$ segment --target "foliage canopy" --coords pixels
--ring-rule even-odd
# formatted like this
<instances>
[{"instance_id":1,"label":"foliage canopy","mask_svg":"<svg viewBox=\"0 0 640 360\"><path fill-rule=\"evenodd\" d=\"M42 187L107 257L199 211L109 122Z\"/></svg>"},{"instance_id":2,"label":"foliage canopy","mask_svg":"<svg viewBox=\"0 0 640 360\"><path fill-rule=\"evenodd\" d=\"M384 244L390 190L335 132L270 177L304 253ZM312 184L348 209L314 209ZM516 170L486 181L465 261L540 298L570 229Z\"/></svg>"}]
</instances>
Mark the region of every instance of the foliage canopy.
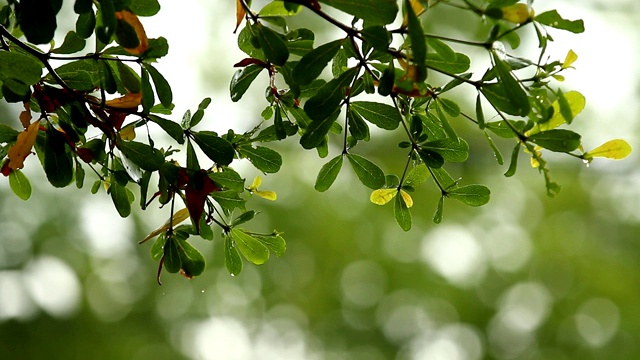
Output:
<instances>
[{"instance_id":1,"label":"foliage canopy","mask_svg":"<svg viewBox=\"0 0 640 360\"><path fill-rule=\"evenodd\" d=\"M247 132L219 134L202 128L201 123L212 99L204 99L193 113L187 111L179 121L169 120L173 107L172 87L154 65L169 52L166 38L147 38L141 17L156 15L161 8L157 0L75 0L74 9L76 16L75 31L68 32L59 46L53 42L62 1L12 0L0 10L0 73L1 95L7 103L21 103L24 109L14 127L0 123L0 168L16 195L25 200L31 196L31 184L22 170L25 158L35 150L49 182L55 187L84 186L86 168L97 177L90 192L107 191L121 217L128 217L136 198L142 210L156 202L171 209L167 222L140 242L155 239L150 254L159 262L158 281L162 269L191 278L205 271L204 256L188 242L194 236L213 241L215 226L223 231L225 265L232 276L241 273L244 260L259 265L285 252L286 244L279 231L260 233L243 228L257 214L246 206L248 194L275 201L277 194L262 189L260 176L249 185L232 166L237 159L246 159L264 174L279 172L283 162L281 155L268 145L295 136L303 149L315 149L321 158L329 157L331 141L341 144L341 152L328 160L318 173L314 189L322 192L331 188L346 160L361 183L372 190L370 201L381 206L393 202L395 220L404 231L411 230L412 193L430 179L441 194L432 221L442 222L445 200L453 199L470 206L482 206L490 200L488 187L455 179L445 170L447 164L468 161L469 143L459 135L453 119L472 123L502 166L504 158L491 136L513 139L514 146L505 176L514 176L521 149L531 156L532 165L543 174L548 195L554 196L561 187L551 179L543 151L564 153L587 163L598 157L622 159L632 150L624 140L613 140L587 152L582 147L581 135L566 128L585 107L585 99L578 91L562 91L557 85L578 57L571 49L564 60L549 60L545 55L554 30L583 33L582 20L566 20L555 10L535 14L531 1L521 3L516 0L402 0L321 0L270 1L260 8L251 8L251 1L236 0L238 46L248 57L239 60L230 82L230 99L239 103L250 86L266 86L263 119ZM460 39L424 32L422 21L445 7L474 14L485 33L481 42L474 33ZM371 132L371 126L387 132L400 132L406 138L396 146L407 150L402 174L389 174L357 151L360 142L377 142L379 146L391 147L387 138ZM318 45L312 28L289 29L286 19L293 16L317 16L342 32L340 37ZM533 60L510 55L504 44L515 50L524 31L534 31L538 40L538 57ZM475 89L475 113L465 113L450 94L459 85ZM472 65L485 59L474 59L452 46L484 48L489 67L471 72ZM159 127L180 147L158 147L148 128ZM350 23L341 22L331 15L337 11L353 16ZM50 44L47 52L35 46ZM63 62L54 68L51 60ZM191 225L180 224L190 218Z\"/></svg>"}]
</instances>

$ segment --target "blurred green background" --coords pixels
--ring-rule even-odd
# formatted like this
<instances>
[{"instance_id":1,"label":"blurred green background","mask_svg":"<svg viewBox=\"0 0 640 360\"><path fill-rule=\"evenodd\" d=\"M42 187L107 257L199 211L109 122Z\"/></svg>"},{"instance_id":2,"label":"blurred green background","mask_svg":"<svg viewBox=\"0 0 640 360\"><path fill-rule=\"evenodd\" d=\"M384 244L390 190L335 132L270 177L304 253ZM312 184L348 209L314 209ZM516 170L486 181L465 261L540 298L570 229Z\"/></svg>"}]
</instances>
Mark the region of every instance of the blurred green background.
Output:
<instances>
[{"instance_id":1,"label":"blurred green background","mask_svg":"<svg viewBox=\"0 0 640 360\"><path fill-rule=\"evenodd\" d=\"M490 204L472 209L447 200L443 224L431 223L439 193L427 184L414 194L413 229L405 234L394 222L391 205L379 207L368 202L369 193L346 167L330 190L321 194L312 190L316 175L323 162L314 152L302 151L293 139L277 146L284 156L283 171L264 178L262 188L279 193L275 204L256 198L248 206L263 212L248 227L260 231L283 230L288 247L286 255L258 267L246 263L241 276L231 277L224 268L221 235L211 241L192 241L207 257L208 269L203 276L190 280L164 273L162 287L155 283L156 264L149 256L150 244L137 245L137 241L165 221L169 209L151 209L121 220L104 192L91 196L89 188L56 190L48 184L34 157L28 159L25 170L35 188L31 199L24 203L11 193L6 180L0 181L0 359L409 359L448 360L509 359L640 359L640 162L637 152L622 162L595 161L589 168L574 160L549 155L554 179L564 187L555 199L546 198L542 176L529 166L523 154L517 176L505 179L483 138L455 120L471 147L473 156L464 166L450 167L453 177L463 177L466 183L484 183L493 190ZM588 149L612 138L623 138L638 148L639 104L640 5L635 1L567 1L535 1L539 13L556 7L566 19L584 18L587 30L582 36L554 32L551 53L561 60L570 48L580 56L562 88L581 91L587 98L587 108L574 122ZM235 47L233 2L163 2L159 16L143 20L149 37L166 36L172 51L158 66L174 87L175 119L209 95L214 101L205 120L208 128L225 131L230 127L242 132L254 125L265 105L259 80L239 104L230 103L228 89L233 64L244 57ZM446 11L424 18L429 31L454 37L473 31L476 24ZM375 142L356 148L391 174L403 170L404 151ZM1 104L2 122L16 126L18 109ZM310 13L292 21L290 26L322 26ZM238 169L250 181L258 173L241 163ZM535 38L527 32L522 49L535 50ZM511 143L498 142L504 156L510 153ZM74 24L60 21L60 36Z\"/></svg>"}]
</instances>

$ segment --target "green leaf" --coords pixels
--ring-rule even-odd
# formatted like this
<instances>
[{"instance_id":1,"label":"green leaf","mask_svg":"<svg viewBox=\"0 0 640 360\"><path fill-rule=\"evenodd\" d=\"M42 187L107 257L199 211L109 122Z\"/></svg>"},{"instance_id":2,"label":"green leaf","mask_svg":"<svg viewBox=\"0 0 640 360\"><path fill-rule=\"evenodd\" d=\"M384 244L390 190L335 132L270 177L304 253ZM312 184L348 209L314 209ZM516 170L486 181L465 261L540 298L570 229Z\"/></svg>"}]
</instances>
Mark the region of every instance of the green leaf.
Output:
<instances>
[{"instance_id":1,"label":"green leaf","mask_svg":"<svg viewBox=\"0 0 640 360\"><path fill-rule=\"evenodd\" d=\"M139 76L134 72L132 68L120 61L117 61L116 64L120 79L127 90L132 93L141 93L141 81Z\"/></svg>"},{"instance_id":2,"label":"green leaf","mask_svg":"<svg viewBox=\"0 0 640 360\"><path fill-rule=\"evenodd\" d=\"M280 257L284 255L286 250L286 242L281 236L275 235L273 236L257 236L255 237L277 255L276 256Z\"/></svg>"},{"instance_id":3,"label":"green leaf","mask_svg":"<svg viewBox=\"0 0 640 360\"><path fill-rule=\"evenodd\" d=\"M391 43L391 36L388 30L383 26L378 25L366 27L361 31L361 35L368 44L375 49L382 51L386 51Z\"/></svg>"},{"instance_id":4,"label":"green leaf","mask_svg":"<svg viewBox=\"0 0 640 360\"><path fill-rule=\"evenodd\" d=\"M168 53L168 42L164 37L160 37L155 39L149 39L149 44L147 50L142 55L144 59L157 59L166 56Z\"/></svg>"},{"instance_id":5,"label":"green leaf","mask_svg":"<svg viewBox=\"0 0 640 360\"><path fill-rule=\"evenodd\" d=\"M476 113L476 117L478 125L480 129L484 129L486 125L485 126L485 122L484 113L482 109L481 98L480 93L478 93L476 100L476 108L475 106Z\"/></svg>"},{"instance_id":6,"label":"green leaf","mask_svg":"<svg viewBox=\"0 0 640 360\"><path fill-rule=\"evenodd\" d=\"M411 4L410 0L405 0L405 7L408 23L408 33L411 44L412 61L417 66L414 81L417 82L422 82L426 79L427 73L425 64L427 51L426 42L423 28L421 23L415 13Z\"/></svg>"},{"instance_id":7,"label":"green leaf","mask_svg":"<svg viewBox=\"0 0 640 360\"><path fill-rule=\"evenodd\" d=\"M149 73L146 68L142 67L141 88L142 98L141 102L143 109L144 113L149 113L149 111L153 106L155 102L155 98L153 90L150 82Z\"/></svg>"},{"instance_id":8,"label":"green leaf","mask_svg":"<svg viewBox=\"0 0 640 360\"><path fill-rule=\"evenodd\" d=\"M95 32L98 40L104 44L108 44L111 42L111 38L115 31L117 27L117 19L115 15L115 8L112 0L102 0L100 3L100 9L99 14L101 15L100 18L99 26L97 27Z\"/></svg>"},{"instance_id":9,"label":"green leaf","mask_svg":"<svg viewBox=\"0 0 640 360\"><path fill-rule=\"evenodd\" d=\"M53 38L57 27L56 16L62 4L62 0L22 0L20 3L20 12L17 20L22 31L30 43L37 44L48 44Z\"/></svg>"},{"instance_id":10,"label":"green leaf","mask_svg":"<svg viewBox=\"0 0 640 360\"><path fill-rule=\"evenodd\" d=\"M436 111L437 117L442 127L448 138L454 141L459 141L459 138L455 130L450 124L440 105L440 102L438 102L435 109Z\"/></svg>"},{"instance_id":11,"label":"green leaf","mask_svg":"<svg viewBox=\"0 0 640 360\"><path fill-rule=\"evenodd\" d=\"M234 244L230 235L225 237L225 253L224 251L225 266L227 270L231 275L235 276L241 273L243 267L243 263L241 258Z\"/></svg>"},{"instance_id":12,"label":"green leaf","mask_svg":"<svg viewBox=\"0 0 640 360\"><path fill-rule=\"evenodd\" d=\"M354 138L358 140L369 140L370 136L369 128L360 115L352 109L350 108L348 119L348 127L349 131Z\"/></svg>"},{"instance_id":13,"label":"green leaf","mask_svg":"<svg viewBox=\"0 0 640 360\"><path fill-rule=\"evenodd\" d=\"M447 194L448 197L455 199L467 205L472 206L480 206L486 204L490 199L490 190L486 186L480 185L468 185L466 186L458 187L448 191Z\"/></svg>"},{"instance_id":14,"label":"green leaf","mask_svg":"<svg viewBox=\"0 0 640 360\"><path fill-rule=\"evenodd\" d=\"M366 120L383 129L388 130L393 130L397 128L402 120L401 115L395 107L382 103L363 101L358 101L350 103L350 109L356 112Z\"/></svg>"},{"instance_id":15,"label":"green leaf","mask_svg":"<svg viewBox=\"0 0 640 360\"><path fill-rule=\"evenodd\" d=\"M500 137L507 138L514 138L518 136L509 125L503 120L501 121L489 122L485 124L487 129L494 133ZM521 133L526 125L525 121L508 120L511 125L519 132Z\"/></svg>"},{"instance_id":16,"label":"green leaf","mask_svg":"<svg viewBox=\"0 0 640 360\"><path fill-rule=\"evenodd\" d=\"M505 172L504 176L509 177L515 175L517 169L517 165L521 144L519 141L514 148L512 152L510 163L508 170Z\"/></svg>"},{"instance_id":17,"label":"green leaf","mask_svg":"<svg viewBox=\"0 0 640 360\"><path fill-rule=\"evenodd\" d=\"M444 158L438 153L434 151L427 149L422 149L422 148L418 150L418 154L426 166L434 169L441 168L444 164Z\"/></svg>"},{"instance_id":18,"label":"green leaf","mask_svg":"<svg viewBox=\"0 0 640 360\"><path fill-rule=\"evenodd\" d=\"M385 176L383 171L376 165L362 156L355 154L346 154L347 158L361 182L366 186L374 190L383 187L385 183Z\"/></svg>"},{"instance_id":19,"label":"green leaf","mask_svg":"<svg viewBox=\"0 0 640 360\"><path fill-rule=\"evenodd\" d=\"M439 199L437 207L432 219L435 224L440 224L443 218L444 197L445 196L443 196Z\"/></svg>"},{"instance_id":20,"label":"green leaf","mask_svg":"<svg viewBox=\"0 0 640 360\"><path fill-rule=\"evenodd\" d=\"M398 224L404 231L408 231L411 229L412 221L411 214L409 209L404 201L403 196L396 196L394 206L394 216Z\"/></svg>"},{"instance_id":21,"label":"green leaf","mask_svg":"<svg viewBox=\"0 0 640 360\"><path fill-rule=\"evenodd\" d=\"M317 176L316 181L314 187L318 192L323 192L329 189L336 179L341 169L343 162L343 155L341 154L332 159L323 166Z\"/></svg>"},{"instance_id":22,"label":"green leaf","mask_svg":"<svg viewBox=\"0 0 640 360\"><path fill-rule=\"evenodd\" d=\"M164 247L166 242L166 238L164 233L163 233L158 236L158 237L154 242L150 249L150 254L153 260L158 261L160 260L163 255L164 251Z\"/></svg>"},{"instance_id":23,"label":"green leaf","mask_svg":"<svg viewBox=\"0 0 640 360\"><path fill-rule=\"evenodd\" d=\"M316 121L324 120L330 116L337 110L345 96L345 88L350 85L358 70L357 68L353 68L346 71L339 77L330 81L321 87L314 96L307 100L304 106L304 110L308 117Z\"/></svg>"},{"instance_id":24,"label":"green leaf","mask_svg":"<svg viewBox=\"0 0 640 360\"><path fill-rule=\"evenodd\" d=\"M426 42L430 49L434 50L443 60L453 62L457 61L457 55L453 49L448 45L442 41L438 39L434 38L426 38Z\"/></svg>"},{"instance_id":25,"label":"green leaf","mask_svg":"<svg viewBox=\"0 0 640 360\"><path fill-rule=\"evenodd\" d=\"M327 135L337 116L337 111L334 116L327 117L323 120L319 121L313 121L308 125L300 139L300 143L303 148L308 149L312 149L317 147L322 144L323 141Z\"/></svg>"},{"instance_id":26,"label":"green leaf","mask_svg":"<svg viewBox=\"0 0 640 360\"><path fill-rule=\"evenodd\" d=\"M256 31L259 43L268 61L275 65L284 66L289 56L289 51L286 44L280 34L265 26L260 23L253 27Z\"/></svg>"},{"instance_id":27,"label":"green leaf","mask_svg":"<svg viewBox=\"0 0 640 360\"><path fill-rule=\"evenodd\" d=\"M431 176L429 170L425 164L420 164L412 169L407 175L404 181L404 186L416 187L421 184L425 181Z\"/></svg>"},{"instance_id":28,"label":"green leaf","mask_svg":"<svg viewBox=\"0 0 640 360\"><path fill-rule=\"evenodd\" d=\"M6 82L8 78L14 80L24 85L32 85L38 82L40 79L42 71L42 66L34 57L14 51L0 51L0 81Z\"/></svg>"},{"instance_id":29,"label":"green leaf","mask_svg":"<svg viewBox=\"0 0 640 360\"><path fill-rule=\"evenodd\" d=\"M89 38L93 34L96 23L96 19L95 15L93 11L89 11L79 15L76 21L75 28L77 35L85 39Z\"/></svg>"},{"instance_id":30,"label":"green leaf","mask_svg":"<svg viewBox=\"0 0 640 360\"><path fill-rule=\"evenodd\" d=\"M244 189L245 179L241 178L239 174L230 168L224 168L224 171L220 172L211 173L209 176L216 184L230 190L237 192L242 192Z\"/></svg>"},{"instance_id":31,"label":"green leaf","mask_svg":"<svg viewBox=\"0 0 640 360\"><path fill-rule=\"evenodd\" d=\"M198 106L198 108L189 121L189 128L195 127L196 125L200 123L204 116L204 112L210 104L211 102L211 98L207 97L202 100Z\"/></svg>"},{"instance_id":32,"label":"green leaf","mask_svg":"<svg viewBox=\"0 0 640 360\"><path fill-rule=\"evenodd\" d=\"M208 131L191 132L195 142L208 157L218 165L229 165L233 160L235 151L232 145L226 140L219 137L216 133Z\"/></svg>"},{"instance_id":33,"label":"green leaf","mask_svg":"<svg viewBox=\"0 0 640 360\"><path fill-rule=\"evenodd\" d=\"M247 222L251 220L255 217L256 212L252 210L243 213L234 219L234 220L231 225L233 227Z\"/></svg>"},{"instance_id":34,"label":"green leaf","mask_svg":"<svg viewBox=\"0 0 640 360\"><path fill-rule=\"evenodd\" d=\"M512 74L508 65L503 61L494 53L495 67L503 89L508 96L512 107L516 110L515 113L509 113L512 115L526 116L530 110L529 100L527 94L520 84Z\"/></svg>"},{"instance_id":35,"label":"green leaf","mask_svg":"<svg viewBox=\"0 0 640 360\"><path fill-rule=\"evenodd\" d=\"M438 97L438 100L439 104L442 108L449 116L453 117L457 117L460 113L460 109L459 105L455 102L446 98Z\"/></svg>"},{"instance_id":36,"label":"green leaf","mask_svg":"<svg viewBox=\"0 0 640 360\"><path fill-rule=\"evenodd\" d=\"M3 124L0 124L0 143L6 143L15 141L20 133L20 132L7 125Z\"/></svg>"},{"instance_id":37,"label":"green leaf","mask_svg":"<svg viewBox=\"0 0 640 360\"><path fill-rule=\"evenodd\" d=\"M300 60L293 69L292 75L295 82L300 85L307 85L309 84L320 75L323 70L340 49L342 45L342 40L340 39L324 44L309 52L304 56Z\"/></svg>"},{"instance_id":38,"label":"green leaf","mask_svg":"<svg viewBox=\"0 0 640 360\"><path fill-rule=\"evenodd\" d=\"M150 115L149 118L150 120L158 125L170 136L174 139L180 144L184 144L185 141L184 132L181 126L177 123L173 121L166 119L160 117L155 115Z\"/></svg>"},{"instance_id":39,"label":"green leaf","mask_svg":"<svg viewBox=\"0 0 640 360\"><path fill-rule=\"evenodd\" d=\"M259 241L259 240L240 229L234 228L230 232L236 246L247 260L257 265L264 264L269 258L269 249Z\"/></svg>"},{"instance_id":40,"label":"green leaf","mask_svg":"<svg viewBox=\"0 0 640 360\"><path fill-rule=\"evenodd\" d=\"M92 11L92 8L93 4L92 0L76 0L74 3L74 12L77 14L81 14L86 13Z\"/></svg>"},{"instance_id":41,"label":"green leaf","mask_svg":"<svg viewBox=\"0 0 640 360\"><path fill-rule=\"evenodd\" d=\"M442 156L445 161L450 162L462 162L466 161L469 155L469 147L466 141L460 138L459 141L452 140L448 138L433 141L425 143L422 146L423 149L428 149L436 152Z\"/></svg>"},{"instance_id":42,"label":"green leaf","mask_svg":"<svg viewBox=\"0 0 640 360\"><path fill-rule=\"evenodd\" d=\"M265 68L259 65L254 64L246 67L242 69L236 71L232 78L230 86L230 92L232 101L236 102L241 99L244 94L260 72Z\"/></svg>"},{"instance_id":43,"label":"green leaf","mask_svg":"<svg viewBox=\"0 0 640 360\"><path fill-rule=\"evenodd\" d=\"M139 16L152 16L158 13L160 9L160 5L158 0L136 0L131 2L129 5L129 9L135 14Z\"/></svg>"},{"instance_id":44,"label":"green leaf","mask_svg":"<svg viewBox=\"0 0 640 360\"><path fill-rule=\"evenodd\" d=\"M27 201L30 197L32 192L32 188L30 183L28 179L22 171L16 169L11 171L8 176L9 180L10 187L14 194L21 199Z\"/></svg>"},{"instance_id":45,"label":"green leaf","mask_svg":"<svg viewBox=\"0 0 640 360\"><path fill-rule=\"evenodd\" d=\"M151 64L145 63L143 64L151 76L155 87L156 92L161 103L163 106L167 107L171 106L173 98L172 91L170 85L163 75L154 67Z\"/></svg>"},{"instance_id":46,"label":"green leaf","mask_svg":"<svg viewBox=\"0 0 640 360\"><path fill-rule=\"evenodd\" d=\"M237 149L240 154L248 159L257 169L266 173L274 173L278 172L282 164L282 158L280 154L270 148L259 146L255 148L249 146L245 146Z\"/></svg>"},{"instance_id":47,"label":"green leaf","mask_svg":"<svg viewBox=\"0 0 640 360\"><path fill-rule=\"evenodd\" d=\"M119 149L126 158L141 168L147 171L157 171L164 163L164 157L161 152L153 147L143 143L132 141L119 141L117 145Z\"/></svg>"},{"instance_id":48,"label":"green leaf","mask_svg":"<svg viewBox=\"0 0 640 360\"><path fill-rule=\"evenodd\" d=\"M435 169L431 168L431 173L433 174L434 180L438 180L437 181L443 189L448 189L454 186L456 186L457 183L443 167Z\"/></svg>"},{"instance_id":49,"label":"green leaf","mask_svg":"<svg viewBox=\"0 0 640 360\"><path fill-rule=\"evenodd\" d=\"M575 33L582 33L585 29L583 20L567 20L561 17L557 11L558 10L551 10L540 14L535 17L534 20L542 24L559 29L566 30Z\"/></svg>"},{"instance_id":50,"label":"green leaf","mask_svg":"<svg viewBox=\"0 0 640 360\"><path fill-rule=\"evenodd\" d=\"M481 92L490 103L499 110L511 115L522 116L521 114L525 109L512 102L512 98L510 94L506 90L503 86L503 83L497 83L493 84L486 84L481 87Z\"/></svg>"},{"instance_id":51,"label":"green leaf","mask_svg":"<svg viewBox=\"0 0 640 360\"><path fill-rule=\"evenodd\" d=\"M503 165L504 162L503 157L500 151L495 144L487 131L485 129L484 134L486 139L488 143L494 154L494 156L499 165Z\"/></svg>"},{"instance_id":52,"label":"green leaf","mask_svg":"<svg viewBox=\"0 0 640 360\"><path fill-rule=\"evenodd\" d=\"M75 32L70 30L66 35L64 39L63 43L60 47L56 48L51 51L52 53L61 54L71 54L83 50L85 46L86 41Z\"/></svg>"},{"instance_id":53,"label":"green leaf","mask_svg":"<svg viewBox=\"0 0 640 360\"><path fill-rule=\"evenodd\" d=\"M528 139L535 144L554 152L569 152L578 148L581 144L581 136L573 131L562 129L553 129L531 135Z\"/></svg>"},{"instance_id":54,"label":"green leaf","mask_svg":"<svg viewBox=\"0 0 640 360\"><path fill-rule=\"evenodd\" d=\"M275 1L268 4L261 9L258 13L260 17L270 17L289 16L293 16L297 14L302 10L302 6L297 4L290 4L292 6L287 6L289 4L282 1Z\"/></svg>"},{"instance_id":55,"label":"green leaf","mask_svg":"<svg viewBox=\"0 0 640 360\"><path fill-rule=\"evenodd\" d=\"M389 24L394 21L398 11L397 0L320 0L320 2L328 5L364 20L369 25L382 25Z\"/></svg>"},{"instance_id":56,"label":"green leaf","mask_svg":"<svg viewBox=\"0 0 640 360\"><path fill-rule=\"evenodd\" d=\"M436 70L440 72L447 73L456 74L463 73L469 70L470 66L470 61L469 57L464 54L460 53L456 53L455 59L443 58L441 54L435 53L426 53L426 61L427 67Z\"/></svg>"},{"instance_id":57,"label":"green leaf","mask_svg":"<svg viewBox=\"0 0 640 360\"><path fill-rule=\"evenodd\" d=\"M179 252L180 260L181 264L181 268L186 276L189 277L197 276L201 275L205 268L205 260L201 253L188 242L186 240L182 241L176 241L180 249Z\"/></svg>"},{"instance_id":58,"label":"green leaf","mask_svg":"<svg viewBox=\"0 0 640 360\"><path fill-rule=\"evenodd\" d=\"M67 149L66 141L62 134L59 131L51 129L46 132L46 136L44 148L44 162L43 166L48 180L55 187L64 187L70 184L73 179L74 170L72 154Z\"/></svg>"},{"instance_id":59,"label":"green leaf","mask_svg":"<svg viewBox=\"0 0 640 360\"><path fill-rule=\"evenodd\" d=\"M236 208L244 209L246 201L238 196L238 192L231 190L224 190L222 191L215 191L211 193L211 197L221 206L226 210L231 211Z\"/></svg>"},{"instance_id":60,"label":"green leaf","mask_svg":"<svg viewBox=\"0 0 640 360\"><path fill-rule=\"evenodd\" d=\"M166 241L164 248L164 266L166 270L170 273L177 273L182 267L180 253L177 242L173 237L169 237Z\"/></svg>"},{"instance_id":61,"label":"green leaf","mask_svg":"<svg viewBox=\"0 0 640 360\"><path fill-rule=\"evenodd\" d=\"M112 181L109 187L109 192L112 200L115 206L117 211L122 218L125 218L129 216L131 212L131 205L127 191L126 187L119 184L115 181Z\"/></svg>"}]
</instances>

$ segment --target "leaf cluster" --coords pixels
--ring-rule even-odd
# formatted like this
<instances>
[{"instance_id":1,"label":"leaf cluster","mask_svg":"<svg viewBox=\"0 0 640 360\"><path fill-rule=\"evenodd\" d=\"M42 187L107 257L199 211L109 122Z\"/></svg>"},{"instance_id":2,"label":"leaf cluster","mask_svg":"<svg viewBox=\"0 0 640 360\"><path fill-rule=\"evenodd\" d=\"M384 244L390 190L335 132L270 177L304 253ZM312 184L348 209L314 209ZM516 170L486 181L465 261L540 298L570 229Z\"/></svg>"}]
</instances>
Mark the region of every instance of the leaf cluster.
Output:
<instances>
[{"instance_id":1,"label":"leaf cluster","mask_svg":"<svg viewBox=\"0 0 640 360\"><path fill-rule=\"evenodd\" d=\"M251 1L237 0L237 47L247 55L238 61L229 86L231 100L240 103L250 86L266 86L263 120L247 131L219 134L201 127L212 99L204 98L194 112L188 111L177 121L173 119L173 89L155 64L169 53L166 38L147 38L141 18L157 14L161 7L157 0L77 0L75 29L67 33L60 47L53 43L61 1L40 2L23 0L10 2L0 10L0 94L6 102L22 104L19 129L0 124L0 167L15 194L26 201L31 195L31 183L21 170L28 155L35 151L49 182L55 187L84 186L86 168L95 176L91 192L106 191L121 217L128 217L137 198L142 210L154 203L171 208L168 221L140 242L156 238L151 248L152 257L159 261L158 282L162 269L192 278L205 270L204 256L188 241L194 235L210 241L216 237L212 228L219 228L227 270L234 276L242 272L243 259L259 266L267 261L271 252L281 257L287 247L279 231L260 233L241 228L257 214L245 206L252 195L274 201L277 194L260 188L262 179L258 176L250 186L233 167L237 160L246 159L263 174L279 172L284 159L268 143L296 138L303 150L315 150L321 158L329 157L331 142L341 143L341 150L320 168L315 185L317 191L328 191L341 172L345 157L360 182L373 191L369 200L380 206L394 201L394 218L405 232L412 227L413 192L431 182L439 194L433 222L442 222L445 199L453 199L470 206L482 206L491 199L487 186L455 180L445 169L449 163L464 163L469 157L469 143L458 134L459 123L468 120L488 143L500 165L505 161L492 136L508 139L515 144L505 176L514 176L522 149L531 157L532 164L543 174L549 196L561 189L552 179L542 151L561 152L589 163L596 157L621 159L632 151L624 140L614 140L584 152L581 135L567 128L585 107L585 98L577 91L564 91L557 85L578 57L570 50L564 60L547 60L546 49L553 39L549 31L562 30L578 33L585 31L581 20L565 20L554 9L537 15L530 5L510 0L480 1L446 1L396 0L320 0L272 1L260 9L251 8ZM480 23L489 24L485 42L425 33L422 20L437 15L441 6L474 14ZM358 143L373 142L388 149L388 138L372 133L371 126L385 132L400 132L405 139L397 144L404 164L402 174L385 173L375 162L358 153ZM342 32L340 36L317 45L313 28L289 29L287 18L294 16L317 16ZM504 43L515 49L520 46L520 33L533 31L538 39L538 59L531 60L510 55ZM465 113L452 91L460 86L472 87L476 91L475 114ZM466 46L484 49L489 66L481 72L471 72L472 59L462 51ZM149 128L160 127L179 147L157 147ZM344 23L329 15L328 6L354 17L352 23ZM31 45L49 43L52 47L46 53ZM180 224L190 218L191 225Z\"/></svg>"}]
</instances>

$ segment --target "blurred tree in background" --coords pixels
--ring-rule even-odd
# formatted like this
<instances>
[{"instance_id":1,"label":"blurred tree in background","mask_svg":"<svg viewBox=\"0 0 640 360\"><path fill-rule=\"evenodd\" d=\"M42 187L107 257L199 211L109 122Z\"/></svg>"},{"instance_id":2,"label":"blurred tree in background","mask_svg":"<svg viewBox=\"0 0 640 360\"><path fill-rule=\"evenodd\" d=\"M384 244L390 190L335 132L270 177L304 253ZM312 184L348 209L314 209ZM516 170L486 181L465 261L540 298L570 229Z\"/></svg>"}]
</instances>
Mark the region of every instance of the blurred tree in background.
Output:
<instances>
[{"instance_id":1,"label":"blurred tree in background","mask_svg":"<svg viewBox=\"0 0 640 360\"><path fill-rule=\"evenodd\" d=\"M470 154L470 160L449 169L455 178L464 178L466 183L487 183L494 189L490 203L476 210L448 203L444 220L436 227L431 221L433 207L413 208L413 231L404 233L391 218L391 208L375 207L366 201L371 194L352 173L343 171L331 189L323 194L312 191L319 168L326 162L311 153L301 153L293 140L273 145L283 156L285 165L279 173L268 176L268 187L279 195L277 203L252 202L252 208L262 213L252 221L257 228L286 229L287 254L259 267L247 266L239 276L231 277L225 269L223 241L193 243L207 259L207 271L189 283L180 277L164 277L162 288L152 280L148 246L135 245L167 217L162 210L133 211L130 220L122 220L112 206L112 198L104 192L87 198L87 191L51 191L49 186L34 186L32 197L26 205L10 193L7 181L1 183L0 302L0 353L12 358L118 358L341 359L635 359L639 354L640 315L635 308L640 298L636 238L638 223L635 158L622 165L594 166L590 168L558 158L553 179L564 186L557 198L547 199L536 171L522 167L514 179L495 175L505 170L485 155L492 153L484 140L468 137L475 129L458 127L459 136L469 140L469 149L487 149ZM479 26L451 9L425 21L426 32L465 33ZM396 174L404 169L396 160L405 152L364 143L357 146L360 153ZM203 84L196 94L212 93L213 107L224 106L230 72L205 62L204 73L219 77L223 91ZM416 204L437 204L439 191L411 193ZM34 185L47 182L41 171L24 169ZM233 13L233 4L204 4L205 9ZM638 108L628 107L629 130L635 130ZM220 23L224 37L235 25L235 18ZM267 104L257 102L247 114L254 118ZM240 163L236 169L248 178L255 169ZM474 113L475 103L459 101L463 112ZM245 97L262 98L262 89L249 89ZM233 125L237 132L246 131L253 121ZM512 147L512 142L496 140L499 148ZM316 35L321 39L333 37L329 29ZM227 61L230 66L243 54L234 53ZM629 133L610 132L601 141ZM184 74L171 75L157 64L170 81ZM296 21L317 21L292 18L290 27L299 27ZM390 145L404 140L387 135ZM218 29L200 29L204 35Z\"/></svg>"}]
</instances>

